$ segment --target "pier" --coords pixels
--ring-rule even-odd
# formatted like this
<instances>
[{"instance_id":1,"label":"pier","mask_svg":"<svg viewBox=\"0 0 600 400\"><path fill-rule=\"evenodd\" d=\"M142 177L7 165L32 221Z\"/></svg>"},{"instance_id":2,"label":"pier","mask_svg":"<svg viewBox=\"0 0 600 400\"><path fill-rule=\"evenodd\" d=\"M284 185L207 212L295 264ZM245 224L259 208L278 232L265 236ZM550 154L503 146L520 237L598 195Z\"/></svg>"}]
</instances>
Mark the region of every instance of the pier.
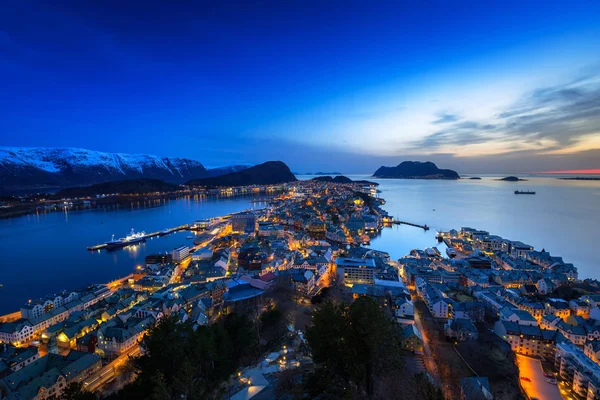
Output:
<instances>
[{"instance_id":1,"label":"pier","mask_svg":"<svg viewBox=\"0 0 600 400\"><path fill-rule=\"evenodd\" d=\"M158 231L143 235L144 240L150 238L162 235L167 235L178 231L185 230L189 229L190 225L189 224L185 224L180 226L169 229L165 231ZM97 245L86 247L90 251L96 251L104 249L107 247L107 243L103 243ZM126 247L126 245L122 247ZM138 243L140 242L135 242Z\"/></svg>"},{"instance_id":2,"label":"pier","mask_svg":"<svg viewBox=\"0 0 600 400\"><path fill-rule=\"evenodd\" d=\"M394 220L393 223L397 225L407 225L412 226L423 229L424 231L428 231L430 229L427 224L423 225L421 225L409 222L403 221L398 221Z\"/></svg>"}]
</instances>

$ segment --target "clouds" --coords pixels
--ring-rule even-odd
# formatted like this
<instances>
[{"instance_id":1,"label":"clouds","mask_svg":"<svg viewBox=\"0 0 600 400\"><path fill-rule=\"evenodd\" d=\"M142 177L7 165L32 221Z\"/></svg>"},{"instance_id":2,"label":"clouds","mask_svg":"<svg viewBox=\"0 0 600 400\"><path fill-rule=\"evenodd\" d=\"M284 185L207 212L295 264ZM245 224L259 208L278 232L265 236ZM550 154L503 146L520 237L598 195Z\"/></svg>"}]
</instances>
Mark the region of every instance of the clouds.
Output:
<instances>
[{"instance_id":1,"label":"clouds","mask_svg":"<svg viewBox=\"0 0 600 400\"><path fill-rule=\"evenodd\" d=\"M600 148L600 67L594 73L565 83L539 88L523 95L517 101L486 120L477 120L461 119L455 114L438 114L438 119L431 122L431 127L439 127L434 132L412 143L412 150L424 153L452 153L458 156L468 156L504 153L516 151L529 151L533 154L572 154L580 151Z\"/></svg>"},{"instance_id":2,"label":"clouds","mask_svg":"<svg viewBox=\"0 0 600 400\"><path fill-rule=\"evenodd\" d=\"M432 124L444 124L458 121L460 118L460 116L456 114L446 113L441 113L439 114L438 115L438 119L432 121Z\"/></svg>"}]
</instances>

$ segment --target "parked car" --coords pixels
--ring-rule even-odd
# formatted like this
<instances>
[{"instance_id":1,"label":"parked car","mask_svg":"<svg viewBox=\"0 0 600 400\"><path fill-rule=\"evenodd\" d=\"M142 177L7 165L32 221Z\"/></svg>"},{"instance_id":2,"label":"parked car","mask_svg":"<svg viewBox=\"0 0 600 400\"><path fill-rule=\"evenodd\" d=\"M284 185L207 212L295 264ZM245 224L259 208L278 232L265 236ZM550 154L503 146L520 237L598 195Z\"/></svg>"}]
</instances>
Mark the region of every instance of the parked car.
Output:
<instances>
[{"instance_id":1,"label":"parked car","mask_svg":"<svg viewBox=\"0 0 600 400\"><path fill-rule=\"evenodd\" d=\"M520 379L527 382L531 382L531 379L527 377L521 377Z\"/></svg>"},{"instance_id":2,"label":"parked car","mask_svg":"<svg viewBox=\"0 0 600 400\"><path fill-rule=\"evenodd\" d=\"M555 376L553 374L547 373L542 374L547 378L555 378Z\"/></svg>"},{"instance_id":3,"label":"parked car","mask_svg":"<svg viewBox=\"0 0 600 400\"><path fill-rule=\"evenodd\" d=\"M557 383L557 381L553 379L547 379L546 381L551 384L556 385Z\"/></svg>"}]
</instances>

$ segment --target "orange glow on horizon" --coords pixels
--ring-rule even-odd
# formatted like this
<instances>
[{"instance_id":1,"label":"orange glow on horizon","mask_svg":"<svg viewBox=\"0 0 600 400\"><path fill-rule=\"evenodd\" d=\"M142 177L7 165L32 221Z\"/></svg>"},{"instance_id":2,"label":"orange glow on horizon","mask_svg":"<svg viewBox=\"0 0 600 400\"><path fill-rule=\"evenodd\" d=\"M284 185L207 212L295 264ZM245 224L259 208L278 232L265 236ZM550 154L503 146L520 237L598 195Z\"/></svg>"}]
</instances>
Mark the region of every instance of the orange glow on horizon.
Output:
<instances>
[{"instance_id":1,"label":"orange glow on horizon","mask_svg":"<svg viewBox=\"0 0 600 400\"><path fill-rule=\"evenodd\" d=\"M539 174L600 174L600 169L581 169L579 170L561 170L553 171L539 172Z\"/></svg>"}]
</instances>

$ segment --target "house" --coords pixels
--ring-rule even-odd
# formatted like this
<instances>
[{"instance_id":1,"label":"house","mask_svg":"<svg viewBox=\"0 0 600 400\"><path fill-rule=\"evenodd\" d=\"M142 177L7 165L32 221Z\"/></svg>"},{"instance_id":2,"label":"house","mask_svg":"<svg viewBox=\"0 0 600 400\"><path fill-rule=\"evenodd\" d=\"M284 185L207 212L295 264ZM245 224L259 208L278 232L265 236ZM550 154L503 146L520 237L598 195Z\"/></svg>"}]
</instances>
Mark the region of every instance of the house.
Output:
<instances>
[{"instance_id":1,"label":"house","mask_svg":"<svg viewBox=\"0 0 600 400\"><path fill-rule=\"evenodd\" d=\"M0 323L0 342L19 345L25 343L30 342L34 337L34 331L33 327L29 321L23 318L10 322Z\"/></svg>"},{"instance_id":2,"label":"house","mask_svg":"<svg viewBox=\"0 0 600 400\"><path fill-rule=\"evenodd\" d=\"M551 298L546 301L546 308L545 312L548 314L552 314L564 320L570 316L571 310L568 302L562 299L557 299Z\"/></svg>"},{"instance_id":3,"label":"house","mask_svg":"<svg viewBox=\"0 0 600 400\"><path fill-rule=\"evenodd\" d=\"M520 325L536 326L538 325L537 321L529 312L512 307L505 307L500 310L500 320L505 321L514 322Z\"/></svg>"},{"instance_id":4,"label":"house","mask_svg":"<svg viewBox=\"0 0 600 400\"><path fill-rule=\"evenodd\" d=\"M505 320L500 320L495 323L494 328L494 332L500 337L511 345L511 349L516 353L533 356L542 356L544 349L544 337L540 327L533 325L521 325L516 322Z\"/></svg>"},{"instance_id":5,"label":"house","mask_svg":"<svg viewBox=\"0 0 600 400\"><path fill-rule=\"evenodd\" d=\"M556 326L557 330L566 338L570 340L574 345L582 346L586 343L587 337L587 333L585 327L583 326L570 325L563 321L560 321Z\"/></svg>"},{"instance_id":6,"label":"house","mask_svg":"<svg viewBox=\"0 0 600 400\"><path fill-rule=\"evenodd\" d=\"M414 305L410 298L408 298L405 296L400 296L394 300L394 313L396 318L398 322L403 323L414 323Z\"/></svg>"},{"instance_id":7,"label":"house","mask_svg":"<svg viewBox=\"0 0 600 400\"><path fill-rule=\"evenodd\" d=\"M553 291L556 287L556 285L548 278L541 278L536 282L537 290L538 290L540 294L547 294Z\"/></svg>"},{"instance_id":8,"label":"house","mask_svg":"<svg viewBox=\"0 0 600 400\"><path fill-rule=\"evenodd\" d=\"M588 317L591 309L590 303L587 302L582 300L572 300L569 302L569 306L573 313L574 314L580 316Z\"/></svg>"},{"instance_id":9,"label":"house","mask_svg":"<svg viewBox=\"0 0 600 400\"><path fill-rule=\"evenodd\" d=\"M98 343L97 347L99 351L108 357L117 356L125 352L137 344L148 329L157 321L152 315L145 318L130 317L124 320L118 316L101 325L97 332Z\"/></svg>"},{"instance_id":10,"label":"house","mask_svg":"<svg viewBox=\"0 0 600 400\"><path fill-rule=\"evenodd\" d=\"M297 269L292 271L291 278L293 287L296 292L299 292L305 295L309 295L315 287L315 273L311 270Z\"/></svg>"},{"instance_id":11,"label":"house","mask_svg":"<svg viewBox=\"0 0 600 400\"><path fill-rule=\"evenodd\" d=\"M461 391L461 400L493 400L493 396L491 390L488 378L486 377L481 377L477 377L463 378L460 383Z\"/></svg>"},{"instance_id":12,"label":"house","mask_svg":"<svg viewBox=\"0 0 600 400\"><path fill-rule=\"evenodd\" d=\"M0 378L3 374L2 363L8 367L7 372L11 371L14 372L26 366L40 357L37 347L30 346L28 347L15 347L11 345L3 344L0 347Z\"/></svg>"},{"instance_id":13,"label":"house","mask_svg":"<svg viewBox=\"0 0 600 400\"><path fill-rule=\"evenodd\" d=\"M0 390L6 394L5 400L24 400L41 399L51 396L59 397L66 386L73 382L81 382L87 377L101 369L102 365L101 359L98 355L72 350L65 356L50 353L34 361L0 380Z\"/></svg>"},{"instance_id":14,"label":"house","mask_svg":"<svg viewBox=\"0 0 600 400\"><path fill-rule=\"evenodd\" d=\"M420 331L414 324L410 324L405 326L402 332L401 343L402 348L407 350L418 354L422 354L423 350L423 340L422 335Z\"/></svg>"},{"instance_id":15,"label":"house","mask_svg":"<svg viewBox=\"0 0 600 400\"><path fill-rule=\"evenodd\" d=\"M557 328L558 323L561 322L561 318L555 315L545 315L540 321L540 328L545 329L552 330L556 330Z\"/></svg>"},{"instance_id":16,"label":"house","mask_svg":"<svg viewBox=\"0 0 600 400\"><path fill-rule=\"evenodd\" d=\"M584 354L590 358L593 361L598 364L600 364L600 340L589 340L585 343L584 348Z\"/></svg>"},{"instance_id":17,"label":"house","mask_svg":"<svg viewBox=\"0 0 600 400\"><path fill-rule=\"evenodd\" d=\"M444 326L444 332L446 336L452 339L456 339L457 341L478 340L478 330L469 319L450 319Z\"/></svg>"}]
</instances>

